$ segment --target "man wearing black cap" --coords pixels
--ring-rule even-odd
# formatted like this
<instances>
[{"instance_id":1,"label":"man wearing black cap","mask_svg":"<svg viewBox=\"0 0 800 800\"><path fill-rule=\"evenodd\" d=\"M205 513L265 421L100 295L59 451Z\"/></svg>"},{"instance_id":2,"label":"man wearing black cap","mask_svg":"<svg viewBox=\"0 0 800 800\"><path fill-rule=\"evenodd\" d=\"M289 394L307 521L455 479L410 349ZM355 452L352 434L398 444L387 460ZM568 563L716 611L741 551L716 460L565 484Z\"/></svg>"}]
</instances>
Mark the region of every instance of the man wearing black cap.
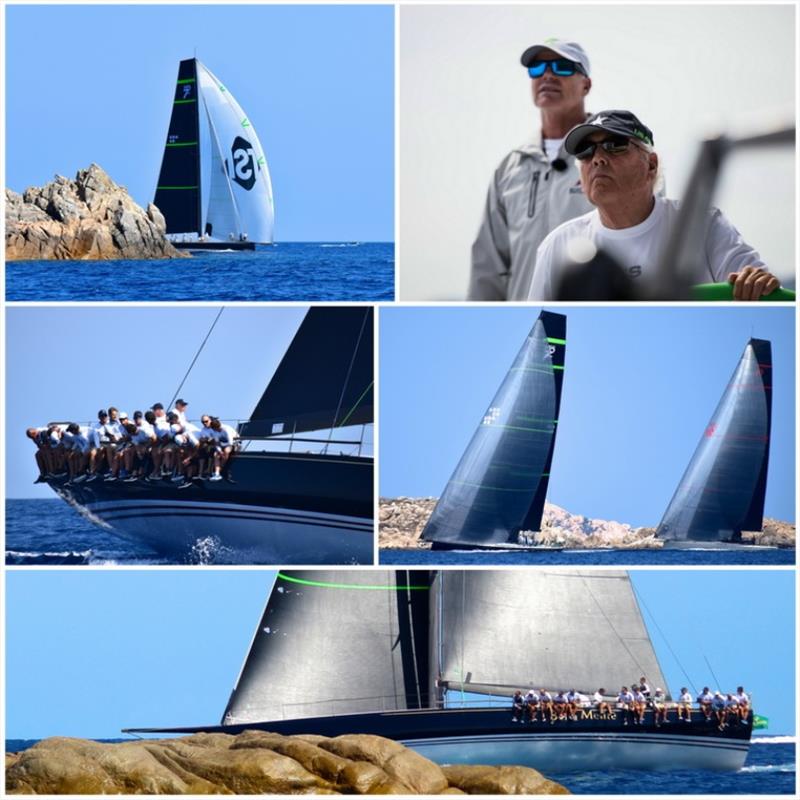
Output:
<instances>
[{"instance_id":1,"label":"man wearing black cap","mask_svg":"<svg viewBox=\"0 0 800 800\"><path fill-rule=\"evenodd\" d=\"M634 281L653 281L667 242L674 233L678 218L679 203L654 194L660 162L653 148L653 132L630 111L608 110L595 115L572 129L565 139L564 148L578 159L584 193L595 207L593 211L562 224L548 235L538 249L529 299L538 301L555 299L563 269L570 263L590 261L598 250L610 255ZM779 281L767 271L757 252L744 242L740 234L718 209L710 208L704 247L696 259L696 274L690 277L693 283L726 282L732 283L735 300L755 300L779 287ZM616 299L612 297L596 297L600 300Z\"/></svg>"},{"instance_id":2,"label":"man wearing black cap","mask_svg":"<svg viewBox=\"0 0 800 800\"><path fill-rule=\"evenodd\" d=\"M501 162L490 185L483 220L472 249L470 286L468 297L472 300L526 300L535 265L536 250L546 235L561 223L591 210L591 205L584 195L572 156L563 148L563 140L570 128L587 119L584 102L591 87L589 59L580 44L549 38L544 43L531 46L521 55L521 62L529 71L534 105L540 110L541 131L534 141L513 150Z\"/></svg>"}]
</instances>

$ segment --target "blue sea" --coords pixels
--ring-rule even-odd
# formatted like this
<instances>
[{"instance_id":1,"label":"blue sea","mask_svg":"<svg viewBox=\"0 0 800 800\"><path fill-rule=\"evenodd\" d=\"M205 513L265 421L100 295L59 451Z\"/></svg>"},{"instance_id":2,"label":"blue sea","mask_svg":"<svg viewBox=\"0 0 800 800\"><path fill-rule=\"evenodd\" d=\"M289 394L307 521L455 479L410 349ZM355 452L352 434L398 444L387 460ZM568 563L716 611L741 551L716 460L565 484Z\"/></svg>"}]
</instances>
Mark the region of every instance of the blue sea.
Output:
<instances>
[{"instance_id":1,"label":"blue sea","mask_svg":"<svg viewBox=\"0 0 800 800\"><path fill-rule=\"evenodd\" d=\"M176 564L174 559L167 560L140 543L123 538L89 522L74 509L58 498L50 499L7 499L6 504L6 565L109 565ZM223 546L211 536L201 536L183 563L191 565L254 564L263 563L256 552L232 550Z\"/></svg>"},{"instance_id":2,"label":"blue sea","mask_svg":"<svg viewBox=\"0 0 800 800\"><path fill-rule=\"evenodd\" d=\"M19 261L6 264L6 300L11 301L373 301L394 299L394 243L281 243L270 246L260 246L253 252L232 253L216 252L198 254L186 259L89 261Z\"/></svg>"},{"instance_id":3,"label":"blue sea","mask_svg":"<svg viewBox=\"0 0 800 800\"><path fill-rule=\"evenodd\" d=\"M606 550L516 551L435 551L410 548L406 549L379 549L379 560L381 565L451 566L456 565L508 565L531 566L568 565L668 565L673 566L706 565L795 565L796 551L791 549L715 550L710 549Z\"/></svg>"},{"instance_id":4,"label":"blue sea","mask_svg":"<svg viewBox=\"0 0 800 800\"><path fill-rule=\"evenodd\" d=\"M548 774L547 777L564 785L574 794L719 794L795 794L796 765L795 744L787 737L763 737L754 741L742 770L732 773L695 770L670 772L616 771L557 774ZM18 752L32 746L39 740L6 739L6 752ZM97 741L109 742L128 741L121 739L106 739Z\"/></svg>"}]
</instances>

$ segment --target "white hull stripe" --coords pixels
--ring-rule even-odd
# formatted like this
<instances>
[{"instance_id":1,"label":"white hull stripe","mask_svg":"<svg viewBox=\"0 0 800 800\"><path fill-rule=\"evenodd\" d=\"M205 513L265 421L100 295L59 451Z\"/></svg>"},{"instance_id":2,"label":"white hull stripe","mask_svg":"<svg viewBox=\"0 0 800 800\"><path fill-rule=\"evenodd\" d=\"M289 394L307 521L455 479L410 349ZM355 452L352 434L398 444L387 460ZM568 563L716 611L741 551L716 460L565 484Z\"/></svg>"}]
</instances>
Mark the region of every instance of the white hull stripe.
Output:
<instances>
[{"instance_id":1,"label":"white hull stripe","mask_svg":"<svg viewBox=\"0 0 800 800\"><path fill-rule=\"evenodd\" d=\"M85 507L93 514L112 526L120 520L171 517L194 517L208 519L231 519L308 525L370 533L374 532L372 520L349 516L270 508L266 507L219 503L184 503L180 502L172 504L162 501L143 501L139 503L131 502L120 503L101 503L89 504Z\"/></svg>"},{"instance_id":2,"label":"white hull stripe","mask_svg":"<svg viewBox=\"0 0 800 800\"><path fill-rule=\"evenodd\" d=\"M558 734L541 733L532 735L510 734L505 735L491 734L480 736L453 736L403 740L403 744L411 748L435 745L464 745L502 742L511 743L560 742L578 741L595 742L643 743L720 750L749 751L750 741L744 741L716 738L675 736L652 734L631 735L610 733Z\"/></svg>"}]
</instances>

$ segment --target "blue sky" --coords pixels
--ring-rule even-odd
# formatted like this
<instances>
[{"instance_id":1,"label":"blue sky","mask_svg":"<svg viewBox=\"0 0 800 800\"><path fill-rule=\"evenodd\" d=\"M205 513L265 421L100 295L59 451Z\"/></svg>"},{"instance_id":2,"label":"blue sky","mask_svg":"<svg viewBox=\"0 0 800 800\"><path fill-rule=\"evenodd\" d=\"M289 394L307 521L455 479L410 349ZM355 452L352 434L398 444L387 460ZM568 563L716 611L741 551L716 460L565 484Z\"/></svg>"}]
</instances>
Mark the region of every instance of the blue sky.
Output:
<instances>
[{"instance_id":1,"label":"blue sky","mask_svg":"<svg viewBox=\"0 0 800 800\"><path fill-rule=\"evenodd\" d=\"M219 6L94 5L6 7L6 182L16 192L51 180L56 173L72 178L78 170L96 161L142 205L152 200L161 162L179 61L196 55L221 79L246 111L265 149L274 187L277 241L330 240L393 241L394 89L393 6Z\"/></svg>"},{"instance_id":2,"label":"blue sky","mask_svg":"<svg viewBox=\"0 0 800 800\"><path fill-rule=\"evenodd\" d=\"M794 522L795 360L793 308L552 308L567 314L566 366L558 433L547 500L575 514L639 525L658 524L750 336L772 340L774 369L773 428L765 515ZM540 310L538 308L484 308L383 308L380 317L380 496L439 496Z\"/></svg>"},{"instance_id":3,"label":"blue sky","mask_svg":"<svg viewBox=\"0 0 800 800\"><path fill-rule=\"evenodd\" d=\"M32 448L24 429L54 421L94 421L98 410L112 405L132 416L134 410L145 410L157 402L169 403L220 309L216 307L194 308L176 307L10 307L6 310L6 376L8 389L6 396L6 497L54 497L45 485L33 485L37 473ZM232 420L248 419L306 312L306 307L291 307L226 307L180 393L189 403L189 415L192 420L207 412Z\"/></svg>"},{"instance_id":4,"label":"blue sky","mask_svg":"<svg viewBox=\"0 0 800 800\"><path fill-rule=\"evenodd\" d=\"M33 738L56 735L110 738L127 726L170 726L219 723L261 613L275 573L255 570L15 570L7 571L6 737ZM790 570L644 570L631 572L650 632L660 630L651 636L672 692L686 683L683 673L669 652L667 640L694 684L714 686L705 658L725 688L742 684L753 693L757 712L770 718L769 735L794 734L794 576ZM709 631L738 631L737 635L712 635Z\"/></svg>"}]
</instances>

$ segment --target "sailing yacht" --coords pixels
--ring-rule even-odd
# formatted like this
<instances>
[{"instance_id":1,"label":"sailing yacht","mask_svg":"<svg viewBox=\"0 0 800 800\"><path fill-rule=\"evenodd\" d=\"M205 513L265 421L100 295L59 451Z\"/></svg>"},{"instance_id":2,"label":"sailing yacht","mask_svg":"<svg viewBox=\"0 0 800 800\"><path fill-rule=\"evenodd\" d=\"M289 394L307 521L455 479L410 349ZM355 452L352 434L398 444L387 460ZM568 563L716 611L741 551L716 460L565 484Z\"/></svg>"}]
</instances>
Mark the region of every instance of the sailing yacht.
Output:
<instances>
[{"instance_id":1,"label":"sailing yacht","mask_svg":"<svg viewBox=\"0 0 800 800\"><path fill-rule=\"evenodd\" d=\"M620 571L542 569L538 570L307 570L278 572L220 725L163 729L137 728L127 732L146 733L242 732L251 728L283 734L374 734L397 740L437 763L517 764L552 772L613 768L739 770L748 752L752 719L720 729L695 711L690 721L657 726L649 710L642 725L626 725L622 712L609 716L584 709L576 719L514 723L510 699L516 689L576 690L589 696L602 686L614 693L637 676L646 675L652 685L667 686L627 573ZM500 707L485 704L498 696L508 698Z\"/></svg>"},{"instance_id":2,"label":"sailing yacht","mask_svg":"<svg viewBox=\"0 0 800 800\"><path fill-rule=\"evenodd\" d=\"M421 539L432 542L432 549L560 549L520 544L520 533L540 531L555 442L561 398L566 342L566 316L543 310L530 331L438 501L421 535Z\"/></svg>"},{"instance_id":3,"label":"sailing yacht","mask_svg":"<svg viewBox=\"0 0 800 800\"><path fill-rule=\"evenodd\" d=\"M742 531L762 531L771 431L772 379L771 342L751 337L662 519L655 534L671 547L742 547Z\"/></svg>"},{"instance_id":4,"label":"sailing yacht","mask_svg":"<svg viewBox=\"0 0 800 800\"><path fill-rule=\"evenodd\" d=\"M270 244L273 240L274 208L271 180L265 154L252 123L226 86L199 60L192 58L180 62L167 137L154 202L165 216L167 237L178 248L197 250L253 250L256 243Z\"/></svg>"},{"instance_id":5,"label":"sailing yacht","mask_svg":"<svg viewBox=\"0 0 800 800\"><path fill-rule=\"evenodd\" d=\"M260 563L332 564L373 563L373 457L365 452L366 427L373 423L373 307L311 307L249 419L239 424L238 434L246 446L232 457L227 481L196 481L184 489L168 480L155 482L68 482L66 477L48 477L47 482L56 493L94 523L141 542L165 557L184 559L200 537L214 536L225 547L258 552ZM273 449L255 449L255 442Z\"/></svg>"}]
</instances>

